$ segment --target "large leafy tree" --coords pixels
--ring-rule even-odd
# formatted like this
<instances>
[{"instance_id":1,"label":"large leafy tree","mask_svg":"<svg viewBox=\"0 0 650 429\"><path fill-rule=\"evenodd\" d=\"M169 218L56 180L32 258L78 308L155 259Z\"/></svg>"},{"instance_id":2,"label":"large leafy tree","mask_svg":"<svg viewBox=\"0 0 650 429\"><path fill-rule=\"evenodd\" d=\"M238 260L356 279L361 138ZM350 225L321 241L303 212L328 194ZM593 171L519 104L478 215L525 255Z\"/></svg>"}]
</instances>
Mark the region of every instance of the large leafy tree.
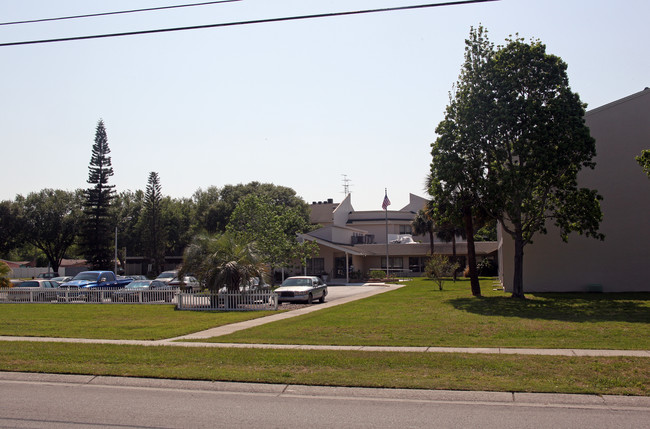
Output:
<instances>
[{"instance_id":1,"label":"large leafy tree","mask_svg":"<svg viewBox=\"0 0 650 429\"><path fill-rule=\"evenodd\" d=\"M247 184L226 185L222 188L210 187L205 190L198 190L193 196L195 215L195 223L192 229L197 233L202 231L207 233L222 232L226 230L232 214L241 200L251 195L255 195L268 201L271 205L295 210L308 224L309 220L309 208L302 198L298 197L293 189L268 183L262 183L254 181Z\"/></svg>"},{"instance_id":2,"label":"large leafy tree","mask_svg":"<svg viewBox=\"0 0 650 429\"><path fill-rule=\"evenodd\" d=\"M230 221L227 227L227 231L244 242L255 242L261 258L273 268L287 266L295 256L296 252L301 253L297 248L301 246L297 240L297 234L305 232L310 228L299 211L294 207L275 204L268 196L251 194L241 199L230 217Z\"/></svg>"},{"instance_id":3,"label":"large leafy tree","mask_svg":"<svg viewBox=\"0 0 650 429\"><path fill-rule=\"evenodd\" d=\"M112 267L113 220L110 213L111 203L114 197L114 185L109 185L108 180L114 174L112 166L107 136L103 120L99 120L96 129L95 136L89 168L87 183L91 185L86 191L86 197L84 207L84 213L85 217L82 232L82 242L84 255L89 264L95 269L108 269Z\"/></svg>"},{"instance_id":4,"label":"large leafy tree","mask_svg":"<svg viewBox=\"0 0 650 429\"><path fill-rule=\"evenodd\" d=\"M19 219L20 207L16 202L8 200L0 201L0 256L7 258L10 252L20 245L20 232Z\"/></svg>"},{"instance_id":5,"label":"large leafy tree","mask_svg":"<svg viewBox=\"0 0 650 429\"><path fill-rule=\"evenodd\" d=\"M594 168L595 144L584 121L585 106L569 87L566 64L558 57L546 53L545 45L538 41L525 42L521 39L507 39L505 46L494 47L483 28L472 29L466 43L465 60L456 90L452 95L443 120L436 129L438 137L432 148L434 176L443 192L454 192L461 189L470 195L474 204L481 206L502 225L503 231L512 237L515 249L514 262L513 297L524 298L523 271L524 247L531 242L536 233L547 233L546 222L551 219L559 229L562 239L566 241L571 231L602 239L598 229L602 215L597 191L578 187L577 176L581 168Z\"/></svg>"},{"instance_id":6,"label":"large leafy tree","mask_svg":"<svg viewBox=\"0 0 650 429\"><path fill-rule=\"evenodd\" d=\"M21 205L20 225L21 229L21 235L26 241L42 251L46 256L53 271L57 271L64 256L77 237L77 231L82 219L83 191L67 192L62 190L44 189L39 192L30 193L26 198L17 198L17 203Z\"/></svg>"},{"instance_id":7,"label":"large leafy tree","mask_svg":"<svg viewBox=\"0 0 650 429\"><path fill-rule=\"evenodd\" d=\"M116 194L112 202L112 211L115 225L117 225L118 258L122 267L125 267L125 259L127 255L136 255L141 256L145 254L144 247L143 232L144 228L140 222L144 208L144 192L141 190L134 191L127 190Z\"/></svg>"},{"instance_id":8,"label":"large leafy tree","mask_svg":"<svg viewBox=\"0 0 650 429\"><path fill-rule=\"evenodd\" d=\"M192 202L189 198L173 199L169 197L164 197L161 203L162 218L166 239L166 254L171 255L182 255L185 248L190 244L192 237L191 229L192 219Z\"/></svg>"}]
</instances>

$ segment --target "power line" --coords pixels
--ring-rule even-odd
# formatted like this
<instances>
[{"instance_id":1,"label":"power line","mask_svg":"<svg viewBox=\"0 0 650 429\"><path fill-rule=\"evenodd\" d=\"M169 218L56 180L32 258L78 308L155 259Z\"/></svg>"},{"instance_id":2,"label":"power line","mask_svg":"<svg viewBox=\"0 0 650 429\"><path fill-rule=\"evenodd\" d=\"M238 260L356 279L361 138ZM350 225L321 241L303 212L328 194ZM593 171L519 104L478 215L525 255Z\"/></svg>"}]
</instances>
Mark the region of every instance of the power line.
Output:
<instances>
[{"instance_id":1,"label":"power line","mask_svg":"<svg viewBox=\"0 0 650 429\"><path fill-rule=\"evenodd\" d=\"M138 9L107 12L79 15L60 17L18 21L0 23L0 26L34 23L53 21L77 19L84 18L123 14L152 11L161 10L179 8L191 7L209 5L221 3L237 2L243 0L220 0L218 1L214 1L198 3L175 5Z\"/></svg>"},{"instance_id":2,"label":"power line","mask_svg":"<svg viewBox=\"0 0 650 429\"><path fill-rule=\"evenodd\" d=\"M227 27L245 25L281 22L311 19L365 14L430 8L448 6L490 2L498 1L500 0L462 0L464 1L447 2L406 6L387 8L317 14L264 19L202 25L182 27L157 29L118 33L94 35L70 37L64 38L37 40L17 42L0 43L0 47L50 43L83 40L140 35L180 31L197 30L201 29Z\"/></svg>"}]
</instances>

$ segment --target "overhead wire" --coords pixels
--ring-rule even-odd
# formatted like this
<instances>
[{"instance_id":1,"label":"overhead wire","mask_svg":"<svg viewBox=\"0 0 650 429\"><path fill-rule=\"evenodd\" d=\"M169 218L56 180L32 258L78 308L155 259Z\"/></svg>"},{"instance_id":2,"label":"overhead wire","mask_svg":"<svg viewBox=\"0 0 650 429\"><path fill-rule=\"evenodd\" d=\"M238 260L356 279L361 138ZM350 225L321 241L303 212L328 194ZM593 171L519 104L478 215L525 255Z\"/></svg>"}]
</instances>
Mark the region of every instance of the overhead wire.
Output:
<instances>
[{"instance_id":1,"label":"overhead wire","mask_svg":"<svg viewBox=\"0 0 650 429\"><path fill-rule=\"evenodd\" d=\"M7 22L0 22L0 26L35 23L54 21L78 19L84 18L105 16L123 14L146 12L161 10L181 8L200 6L210 5L222 3L238 2L243 0L220 0L216 1L213 1L197 3L176 5L163 6L147 8L95 13L60 17L46 18Z\"/></svg>"},{"instance_id":2,"label":"overhead wire","mask_svg":"<svg viewBox=\"0 0 650 429\"><path fill-rule=\"evenodd\" d=\"M302 20L366 14L420 9L481 3L500 1L501 0L462 0L460 1L455 1L414 5L352 11L337 12L295 16L262 19L211 24L157 29L94 35L68 37L62 38L48 39L14 42L0 43L1 47L63 42L94 39L131 36L149 34L194 30L257 24L282 22Z\"/></svg>"}]
</instances>

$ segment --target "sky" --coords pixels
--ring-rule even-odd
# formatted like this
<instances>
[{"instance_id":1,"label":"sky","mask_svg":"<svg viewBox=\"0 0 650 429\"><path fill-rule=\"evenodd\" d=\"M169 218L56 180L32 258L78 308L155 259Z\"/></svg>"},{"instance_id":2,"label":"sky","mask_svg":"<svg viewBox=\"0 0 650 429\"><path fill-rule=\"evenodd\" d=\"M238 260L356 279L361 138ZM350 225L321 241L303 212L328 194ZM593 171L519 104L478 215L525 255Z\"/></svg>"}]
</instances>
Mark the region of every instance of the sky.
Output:
<instances>
[{"instance_id":1,"label":"sky","mask_svg":"<svg viewBox=\"0 0 650 429\"><path fill-rule=\"evenodd\" d=\"M503 0L492 2L403 11L44 44L0 47L1 76L0 83L0 201L48 188L71 190L87 187L88 168L97 122L104 119L115 174L110 181L118 191L145 189L149 172L159 172L163 194L176 198L189 197L200 188L259 181L293 188L306 202L344 199L344 183L348 183L354 210L380 210L386 188L394 210L407 205L410 193L425 197L424 182L429 169L431 145L463 63L464 43L472 26L484 25L493 43L502 44L509 35L542 40L548 51L566 61L571 87L591 109L650 87L649 25L650 3L646 0ZM72 20L0 26L0 43L241 21L420 4L427 0L243 0L221 4ZM196 0L23 0L0 2L0 21L6 22L200 2Z\"/></svg>"}]
</instances>

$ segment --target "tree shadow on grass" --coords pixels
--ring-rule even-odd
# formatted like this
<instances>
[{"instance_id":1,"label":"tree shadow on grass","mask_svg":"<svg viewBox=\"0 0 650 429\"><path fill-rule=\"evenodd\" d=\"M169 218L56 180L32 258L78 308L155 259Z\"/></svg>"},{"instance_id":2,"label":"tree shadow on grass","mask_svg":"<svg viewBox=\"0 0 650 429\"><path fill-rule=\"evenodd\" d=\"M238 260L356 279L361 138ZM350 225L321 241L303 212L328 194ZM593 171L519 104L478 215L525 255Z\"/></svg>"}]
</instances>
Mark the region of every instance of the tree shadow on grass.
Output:
<instances>
[{"instance_id":1,"label":"tree shadow on grass","mask_svg":"<svg viewBox=\"0 0 650 429\"><path fill-rule=\"evenodd\" d=\"M553 294L540 293L527 295L528 299L524 300L514 299L506 296L474 298L470 297L452 299L447 301L456 309L486 316L497 316L578 322L596 322L617 321L633 323L650 323L650 293L641 293L587 294L579 293Z\"/></svg>"}]
</instances>

